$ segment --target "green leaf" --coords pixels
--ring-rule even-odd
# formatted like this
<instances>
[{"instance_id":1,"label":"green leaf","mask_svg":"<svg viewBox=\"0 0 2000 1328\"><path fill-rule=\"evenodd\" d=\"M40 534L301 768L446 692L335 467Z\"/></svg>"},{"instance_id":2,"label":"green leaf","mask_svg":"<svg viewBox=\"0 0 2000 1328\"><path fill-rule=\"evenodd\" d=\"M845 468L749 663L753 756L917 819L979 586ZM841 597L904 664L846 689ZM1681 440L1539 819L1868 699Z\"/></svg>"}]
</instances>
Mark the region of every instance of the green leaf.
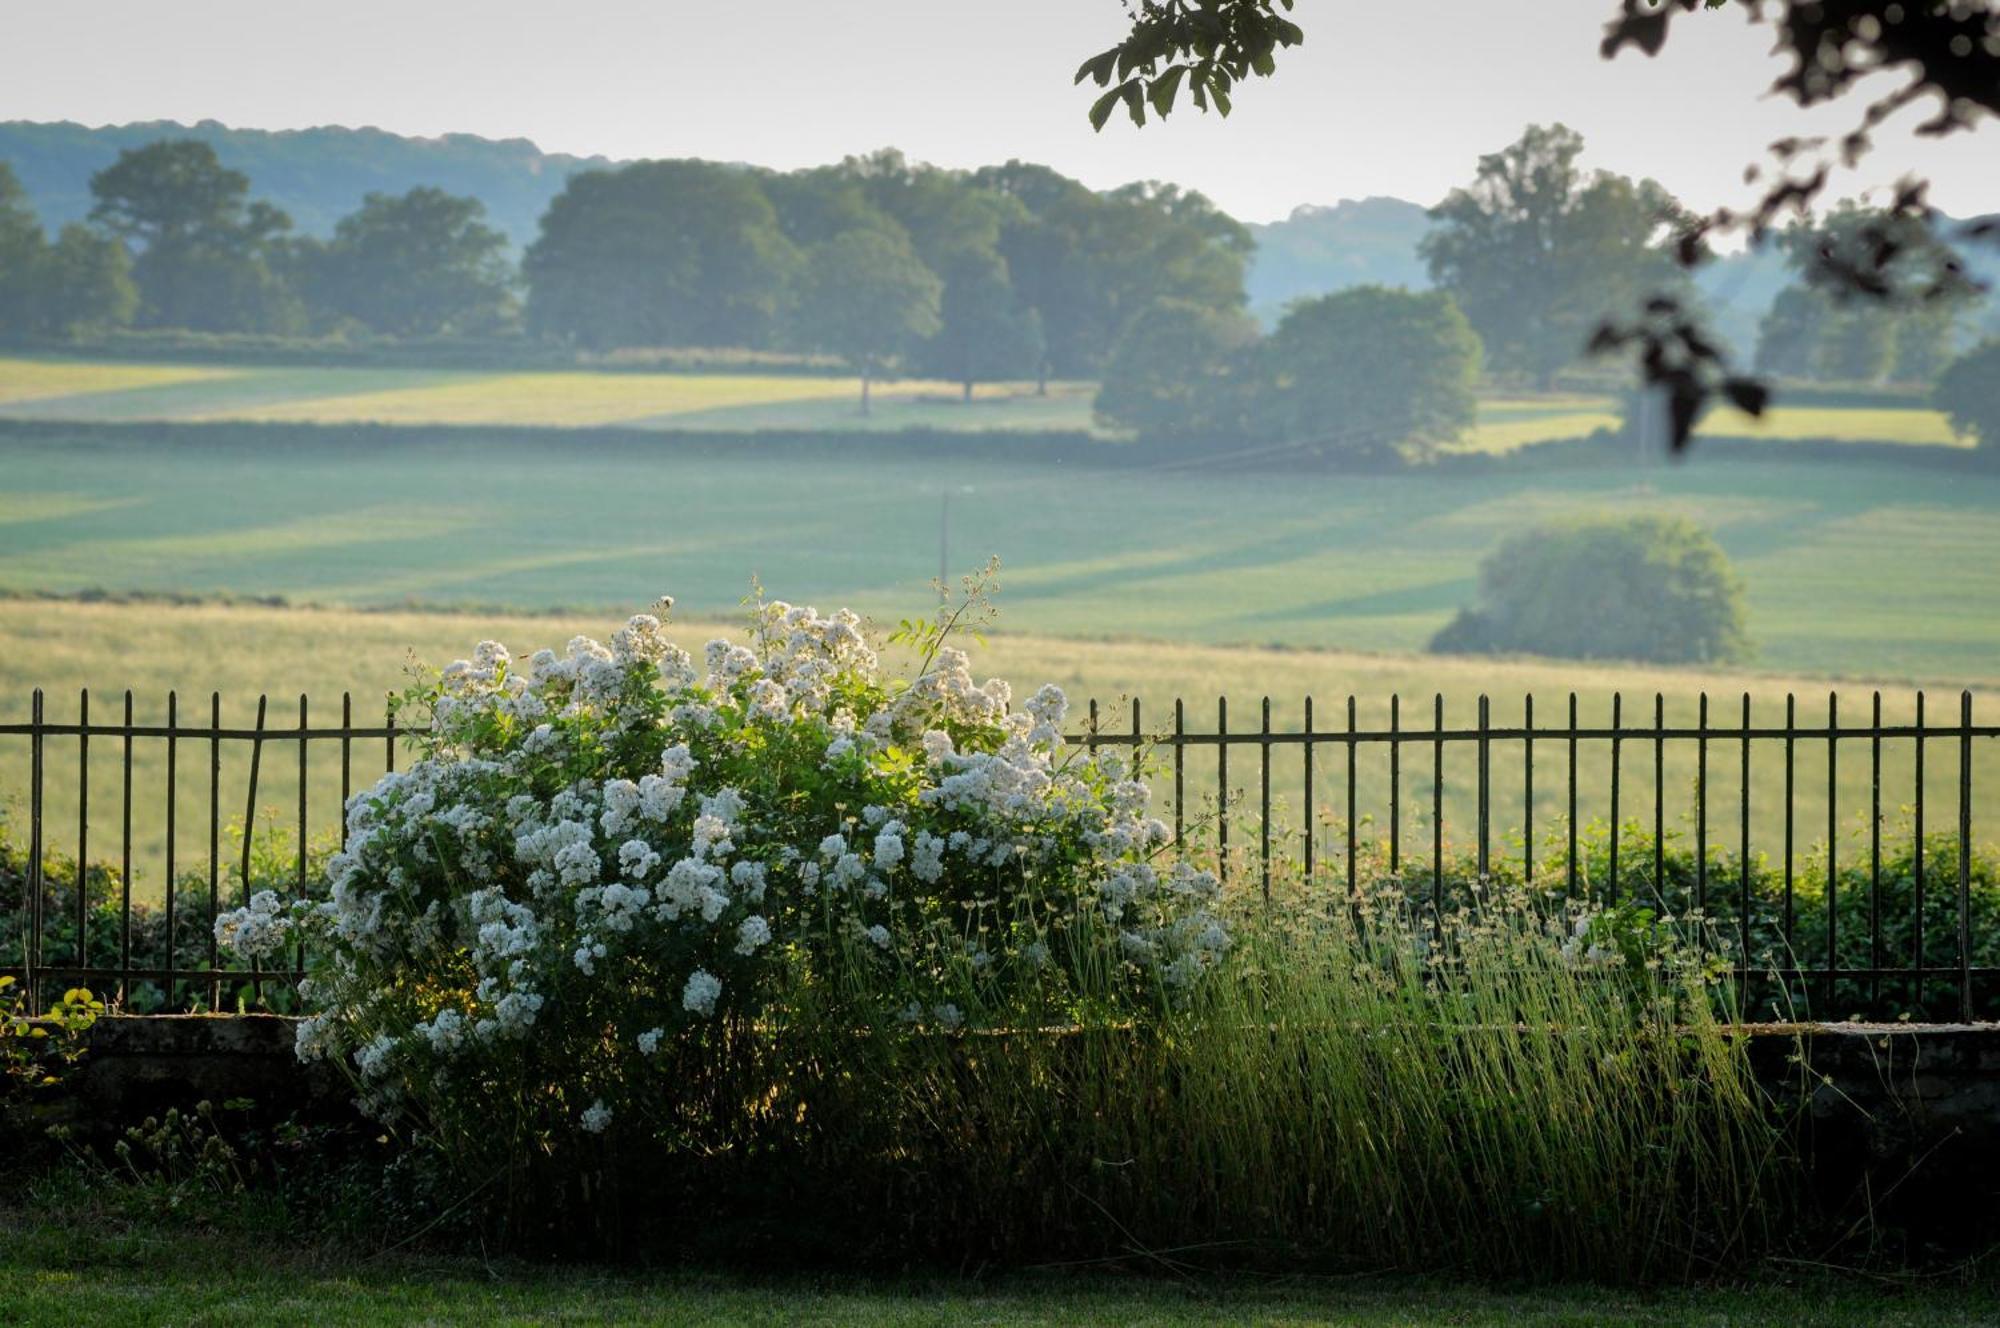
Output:
<instances>
[{"instance_id":1,"label":"green leaf","mask_svg":"<svg viewBox=\"0 0 2000 1328\"><path fill-rule=\"evenodd\" d=\"M1112 112L1116 107L1123 93L1122 85L1103 94L1094 101L1088 113L1089 121L1094 131L1102 131Z\"/></svg>"}]
</instances>

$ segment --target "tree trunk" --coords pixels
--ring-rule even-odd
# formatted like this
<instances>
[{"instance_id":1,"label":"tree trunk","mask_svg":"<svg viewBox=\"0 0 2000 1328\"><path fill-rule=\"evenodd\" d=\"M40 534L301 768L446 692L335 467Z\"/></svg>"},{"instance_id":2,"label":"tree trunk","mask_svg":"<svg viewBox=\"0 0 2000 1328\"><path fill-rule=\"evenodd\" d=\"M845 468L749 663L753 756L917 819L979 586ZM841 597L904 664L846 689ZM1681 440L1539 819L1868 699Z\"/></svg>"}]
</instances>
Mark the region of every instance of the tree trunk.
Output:
<instances>
[{"instance_id":1,"label":"tree trunk","mask_svg":"<svg viewBox=\"0 0 2000 1328\"><path fill-rule=\"evenodd\" d=\"M962 402L969 405L972 401L974 385L971 379L966 379L962 385Z\"/></svg>"},{"instance_id":2,"label":"tree trunk","mask_svg":"<svg viewBox=\"0 0 2000 1328\"><path fill-rule=\"evenodd\" d=\"M870 387L870 370L864 366L861 375L861 415L865 418L871 416Z\"/></svg>"},{"instance_id":3,"label":"tree trunk","mask_svg":"<svg viewBox=\"0 0 2000 1328\"><path fill-rule=\"evenodd\" d=\"M1046 359L1038 361L1036 396L1041 397L1046 397L1048 393L1048 363Z\"/></svg>"}]
</instances>

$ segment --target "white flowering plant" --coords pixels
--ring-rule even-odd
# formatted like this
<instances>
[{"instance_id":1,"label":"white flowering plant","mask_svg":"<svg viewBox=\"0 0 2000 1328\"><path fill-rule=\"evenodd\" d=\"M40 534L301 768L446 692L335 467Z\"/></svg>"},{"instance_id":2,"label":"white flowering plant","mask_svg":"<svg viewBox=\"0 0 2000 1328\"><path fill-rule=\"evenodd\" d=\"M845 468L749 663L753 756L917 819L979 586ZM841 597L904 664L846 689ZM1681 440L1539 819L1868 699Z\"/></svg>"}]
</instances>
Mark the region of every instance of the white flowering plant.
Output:
<instances>
[{"instance_id":1,"label":"white flowering plant","mask_svg":"<svg viewBox=\"0 0 2000 1328\"><path fill-rule=\"evenodd\" d=\"M1159 860L1169 837L1123 758L1065 743L1066 697L1046 686L1017 707L1004 681L975 682L944 618L912 634L924 658L909 680L887 676L856 615L756 601L745 639L709 641L700 663L669 640L660 613L635 616L604 645L582 637L518 663L493 641L408 692L401 710L426 716L418 759L349 802L344 849L330 861L323 898L288 903L266 893L216 921L218 938L244 958L308 944L298 1053L349 1065L371 1114L512 1134L544 1148L577 1136L664 1137L691 1066L783 1025L802 997L864 1035L924 1036L1109 1011L1128 1018L1168 1007L1213 968L1230 945L1212 874Z\"/></svg>"}]
</instances>

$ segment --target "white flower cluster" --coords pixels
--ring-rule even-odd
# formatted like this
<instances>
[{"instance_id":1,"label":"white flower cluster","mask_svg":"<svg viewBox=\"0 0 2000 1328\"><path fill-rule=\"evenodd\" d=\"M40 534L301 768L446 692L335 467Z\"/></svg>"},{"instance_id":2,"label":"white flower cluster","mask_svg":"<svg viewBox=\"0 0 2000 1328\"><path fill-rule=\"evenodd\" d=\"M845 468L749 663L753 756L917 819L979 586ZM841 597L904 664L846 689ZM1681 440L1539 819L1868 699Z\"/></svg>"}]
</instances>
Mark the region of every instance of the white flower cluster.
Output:
<instances>
[{"instance_id":1,"label":"white flower cluster","mask_svg":"<svg viewBox=\"0 0 2000 1328\"><path fill-rule=\"evenodd\" d=\"M404 1089L449 1083L469 1058L528 1057L577 1076L604 1055L654 1061L681 1031L757 1011L774 965L837 934L931 989L913 1008L925 1026L951 1030L966 1022L965 997L934 956L953 954L966 981L1044 980L1054 953L1044 939L937 938L971 907L1032 898L1043 912L1086 919L1133 971L1184 987L1228 949L1229 935L1214 913L1215 878L1184 865L1155 866L1168 829L1148 814L1150 794L1113 759L1070 749L1062 738L1068 699L1045 686L1016 711L1006 682L974 683L965 653L945 646L908 686L883 679L856 616L770 602L757 608L746 644L710 642L700 671L651 614L632 618L605 646L582 636L517 668L503 647L486 642L416 697L433 716L424 756L349 802L344 849L330 860L325 898L291 906L266 893L216 921L216 936L239 954L263 956L306 936L316 959L298 1051L352 1061L372 1108L399 1101ZM607 1130L620 1102L582 1089L581 1129ZM623 1081L599 1065L591 1085Z\"/></svg>"}]
</instances>

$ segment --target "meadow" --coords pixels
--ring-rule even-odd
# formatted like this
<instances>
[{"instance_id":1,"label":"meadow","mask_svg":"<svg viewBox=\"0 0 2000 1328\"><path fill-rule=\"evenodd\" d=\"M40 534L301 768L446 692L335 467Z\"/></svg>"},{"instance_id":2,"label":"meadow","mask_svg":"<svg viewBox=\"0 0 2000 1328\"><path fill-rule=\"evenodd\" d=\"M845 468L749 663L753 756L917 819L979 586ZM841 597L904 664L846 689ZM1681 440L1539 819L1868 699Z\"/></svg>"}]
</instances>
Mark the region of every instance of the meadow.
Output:
<instances>
[{"instance_id":1,"label":"meadow","mask_svg":"<svg viewBox=\"0 0 2000 1328\"><path fill-rule=\"evenodd\" d=\"M1878 686L1886 724L1911 722L1915 694L1894 681L1600 665L1140 641L1094 641L999 632L968 644L978 674L1007 677L1022 691L1053 681L1075 698L1078 729L1096 698L1103 732L1129 732L1134 697L1145 733L1171 727L1174 700L1183 700L1188 731L1214 732L1218 698L1228 698L1231 732L1254 731L1269 696L1274 731L1300 731L1305 697L1315 698L1315 732L1341 731L1350 694L1362 729L1387 727L1391 695L1400 697L1405 728L1428 727L1436 694L1445 695L1448 725L1471 724L1478 695L1490 695L1495 725L1519 724L1529 696L1539 725L1562 723L1573 692L1583 724L1608 724L1614 694L1621 695L1626 726L1649 724L1657 703L1671 725L1694 724L1703 691L1711 696L1710 843L1736 848L1741 746L1726 741L1748 693L1757 725L1776 724L1795 695L1801 725L1824 723L1829 694L1837 692L1843 725L1865 723ZM314 725L336 724L345 692L357 724L381 724L386 696L411 682L413 666L441 667L489 636L520 653L585 633L603 640L619 620L615 615L341 610L229 605L112 604L0 599L0 724L27 720L32 688L45 687L48 720L73 723L85 687L95 722L118 721L129 687L138 724L164 723L168 691L178 689L181 725L206 726L217 698L225 727L250 727L264 695L271 730L297 725L301 693ZM1278 840L1293 847L1308 821L1328 861L1344 842L1345 750L1331 743L1314 749L1315 806L1304 814L1302 748L1279 748L1271 771ZM165 743L155 738L133 744L135 875L143 894L156 891L165 855ZM181 752L176 860L185 866L208 859L209 750L190 741ZM92 857L114 856L122 812L121 747L102 737L92 746ZM297 743L269 742L254 801L267 833L292 834L297 814ZM1768 742L1753 744L1753 850L1775 855L1783 849L1782 749ZM1426 858L1431 840L1433 753L1420 742L1404 749L1401 836L1412 858ZM52 740L46 749L48 831L57 852L76 851L77 759L74 740ZM1826 837L1825 744L1800 742L1792 807L1801 857ZM1463 850L1474 823L1475 758L1465 744L1449 749L1443 768L1446 853ZM1835 809L1844 839L1864 837L1871 775L1866 744L1848 741L1840 753ZM1668 743L1661 767L1668 832L1692 839L1696 755L1690 743ZM1519 743L1495 745L1492 811L1503 844L1517 840L1525 817ZM1566 756L1559 742L1536 744L1537 837L1558 835L1565 821ZM1890 740L1882 746L1883 839L1902 837L1914 771L1910 743ZM1371 746L1357 765L1357 811L1363 840L1388 834L1387 756ZM335 825L340 777L336 743L315 744L309 758L308 835ZM22 737L0 737L0 814L24 835L30 750ZM1937 740L1927 746L1926 775L1933 829L1955 817L1958 768L1955 745ZM1627 744L1621 817L1650 828L1655 775L1650 744ZM1584 745L1578 760L1579 822L1607 818L1608 759L1601 743ZM219 758L219 814L226 827L250 806L246 744L229 743ZM1184 765L1190 819L1206 816L1218 780L1214 757L1197 749ZM1262 777L1251 753L1238 749L1228 785L1239 816L1256 808ZM673 636L691 649L737 630L738 620L678 621ZM2000 742L1974 747L1974 789L2000 788ZM354 746L356 787L383 769L381 743ZM1926 698L1928 723L1956 722L1957 694L1933 689ZM2000 694L1990 686L1975 691L1975 715L1993 716ZM1171 778L1157 757L1153 775L1163 812ZM1981 842L2000 838L2000 823L1975 817ZM1245 820L1237 843L1253 843L1255 827Z\"/></svg>"},{"instance_id":2,"label":"meadow","mask_svg":"<svg viewBox=\"0 0 2000 1328\"><path fill-rule=\"evenodd\" d=\"M1093 383L1053 382L1044 396L1028 383L981 384L968 404L956 383L896 379L875 385L873 415L859 414L859 381L851 377L742 373L439 370L406 368L196 366L0 357L0 417L96 422L144 420L282 421L333 424L590 427L722 430L1069 430L1110 435L1092 416ZM1963 447L1940 412L1912 406L1878 408L1786 406L1782 401L1762 419L1719 408L1701 425L1700 436L1713 441L1802 439ZM1541 443L1576 439L1621 426L1621 405L1612 396L1572 393L1519 396L1496 392L1481 398L1477 423L1451 450L1503 454Z\"/></svg>"}]
</instances>

